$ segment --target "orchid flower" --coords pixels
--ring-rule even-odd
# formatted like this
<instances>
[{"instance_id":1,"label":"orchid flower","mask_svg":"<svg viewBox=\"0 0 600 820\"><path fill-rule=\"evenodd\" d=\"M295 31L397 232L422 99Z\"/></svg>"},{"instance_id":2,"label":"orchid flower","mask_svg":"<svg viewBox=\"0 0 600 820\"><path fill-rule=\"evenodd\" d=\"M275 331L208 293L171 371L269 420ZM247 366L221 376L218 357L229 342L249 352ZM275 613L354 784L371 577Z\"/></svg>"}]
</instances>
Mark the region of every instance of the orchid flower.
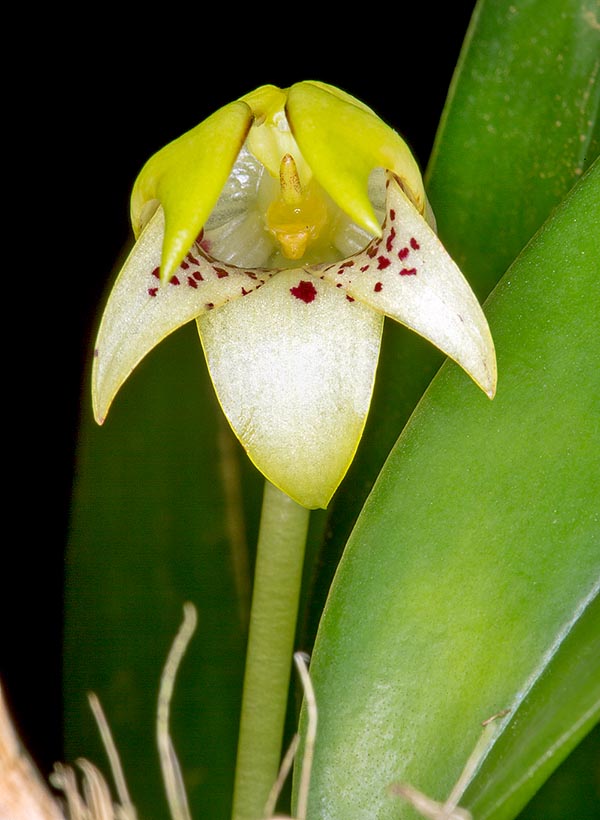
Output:
<instances>
[{"instance_id":1,"label":"orchid flower","mask_svg":"<svg viewBox=\"0 0 600 820\"><path fill-rule=\"evenodd\" d=\"M266 85L227 105L153 156L143 168L132 191L131 214L136 242L112 290L101 323L94 357L93 396L95 419L102 424L115 394L139 361L168 334L195 318L214 388L228 421L256 467L274 484L306 508L326 507L350 465L364 429L374 384L384 316L408 326L457 362L491 399L496 391L495 350L484 314L462 273L439 241L417 163L402 138L359 100L334 87L313 81L298 83L285 90Z\"/></svg>"}]
</instances>

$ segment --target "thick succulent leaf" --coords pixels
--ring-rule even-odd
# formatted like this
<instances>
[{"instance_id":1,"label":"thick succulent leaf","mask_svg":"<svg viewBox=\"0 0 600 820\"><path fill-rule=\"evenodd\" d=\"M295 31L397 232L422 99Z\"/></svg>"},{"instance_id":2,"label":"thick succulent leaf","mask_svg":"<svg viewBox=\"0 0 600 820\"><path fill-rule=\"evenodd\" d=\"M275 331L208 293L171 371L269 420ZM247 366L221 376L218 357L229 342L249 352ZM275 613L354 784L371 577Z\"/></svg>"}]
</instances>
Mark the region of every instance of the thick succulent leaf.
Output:
<instances>
[{"instance_id":1,"label":"thick succulent leaf","mask_svg":"<svg viewBox=\"0 0 600 820\"><path fill-rule=\"evenodd\" d=\"M167 280L172 276L199 234L219 197L252 123L252 111L245 102L236 101L221 108L193 129L169 144L148 160L135 183L131 200L131 215L134 230L137 236L149 219L148 209L155 209L158 200L164 209L166 224L161 267L163 279Z\"/></svg>"},{"instance_id":2,"label":"thick succulent leaf","mask_svg":"<svg viewBox=\"0 0 600 820\"><path fill-rule=\"evenodd\" d=\"M520 820L582 820L589 811L590 806L600 805L600 784L597 774L600 770L600 721L594 728L586 735L518 815ZM600 635L600 629L596 629L596 635Z\"/></svg>"},{"instance_id":3,"label":"thick succulent leaf","mask_svg":"<svg viewBox=\"0 0 600 820\"><path fill-rule=\"evenodd\" d=\"M396 173L406 185L419 210L425 211L425 197L420 172L412 153L399 135L365 107L351 104L347 95L340 95L336 88L332 93L324 84L302 82L290 87L286 108L289 124L303 154L318 181L340 207L359 225L372 234L380 236L381 230L367 194L369 173L376 167L383 167Z\"/></svg>"},{"instance_id":4,"label":"thick succulent leaf","mask_svg":"<svg viewBox=\"0 0 600 820\"><path fill-rule=\"evenodd\" d=\"M161 282L159 271L164 233L163 209L159 207L135 245L116 281L104 312L95 348L92 381L94 416L99 423L103 423L110 405L121 386L142 358L169 334L201 313L244 295L262 286L275 271L246 270L212 260L200 245L194 245L174 275L166 282Z\"/></svg>"},{"instance_id":5,"label":"thick succulent leaf","mask_svg":"<svg viewBox=\"0 0 600 820\"><path fill-rule=\"evenodd\" d=\"M512 818L522 807L528 796L533 794L555 768L557 759L561 758L600 720L600 596L596 595L567 635L530 693L525 696L514 721L497 741L464 799L477 818ZM591 773L584 765L582 774L589 777ZM550 812L546 811L542 816L547 817ZM583 813L573 816L586 817Z\"/></svg>"},{"instance_id":6,"label":"thick succulent leaf","mask_svg":"<svg viewBox=\"0 0 600 820\"><path fill-rule=\"evenodd\" d=\"M428 194L435 212L439 237L481 301L486 297L527 242L598 154L600 75L598 15L595 0L479 0L455 71L425 179ZM330 507L330 524L321 559L322 572L315 592L314 613L320 612L334 569L357 516L388 453L442 360L437 350L395 323L386 322L372 408L357 456ZM390 93L396 111L388 121L402 130L404 106ZM316 623L308 628L314 634Z\"/></svg>"},{"instance_id":7,"label":"thick succulent leaf","mask_svg":"<svg viewBox=\"0 0 600 820\"><path fill-rule=\"evenodd\" d=\"M485 308L497 348L501 383L494 403L467 389L461 372L446 365L433 382L387 462L353 531L326 605L311 664L319 708L319 730L311 791L311 818L414 818L413 811L388 793L391 783L407 782L439 801L448 795L480 733L480 721L508 707L511 711L498 725L498 733L510 730L515 748L523 737L530 752L503 759L501 774L485 795L486 818L513 817L540 782L521 775L539 765L540 749L526 737L533 721L546 714L544 753L555 767L577 740L576 732L563 743L568 713L548 707L548 696L566 696L565 666L552 682L552 663L593 600L600 576L600 528L597 514L599 357L597 326L598 260L597 234L600 223L600 167L598 162L509 270ZM580 645L579 676L585 668L588 685L597 688L599 656ZM580 724L585 697L570 701L570 724ZM510 813L501 812L504 787L512 788ZM586 711L596 701L588 688Z\"/></svg>"},{"instance_id":8,"label":"thick succulent leaf","mask_svg":"<svg viewBox=\"0 0 600 820\"><path fill-rule=\"evenodd\" d=\"M548 215L598 155L598 141L594 139L600 101L600 32L597 0L480 0L475 10L450 91L426 175L427 190L437 216L439 232L448 249L483 298Z\"/></svg>"},{"instance_id":9,"label":"thick succulent leaf","mask_svg":"<svg viewBox=\"0 0 600 820\"><path fill-rule=\"evenodd\" d=\"M198 325L209 368L221 405L237 436L259 470L273 483L301 504L310 508L326 507L347 469L360 439L370 403L379 350L383 318L370 308L347 298L345 292L300 269L280 272L263 287L250 295L200 317Z\"/></svg>"},{"instance_id":10,"label":"thick succulent leaf","mask_svg":"<svg viewBox=\"0 0 600 820\"><path fill-rule=\"evenodd\" d=\"M326 279L338 287L343 288L353 297L400 322L426 338L458 363L491 398L495 394L497 373L494 347L485 316L468 283L435 234L404 193L394 177L388 179L387 212L381 239L374 239L361 254L339 264L327 266L322 272Z\"/></svg>"}]
</instances>

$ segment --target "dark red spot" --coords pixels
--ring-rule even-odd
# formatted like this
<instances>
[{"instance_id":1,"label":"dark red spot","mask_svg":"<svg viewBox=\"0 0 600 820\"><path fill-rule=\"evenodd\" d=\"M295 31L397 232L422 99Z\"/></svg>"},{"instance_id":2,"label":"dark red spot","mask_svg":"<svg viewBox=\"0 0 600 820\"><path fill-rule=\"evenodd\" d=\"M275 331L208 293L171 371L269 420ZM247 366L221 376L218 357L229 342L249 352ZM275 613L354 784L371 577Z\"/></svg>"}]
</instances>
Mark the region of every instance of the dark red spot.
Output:
<instances>
[{"instance_id":1,"label":"dark red spot","mask_svg":"<svg viewBox=\"0 0 600 820\"><path fill-rule=\"evenodd\" d=\"M252 292L252 290L245 290L245 289L243 286L241 289L242 296L248 295L248 294Z\"/></svg>"},{"instance_id":2,"label":"dark red spot","mask_svg":"<svg viewBox=\"0 0 600 820\"><path fill-rule=\"evenodd\" d=\"M201 229L201 230L196 239L196 243L199 245L201 244L204 236L204 229Z\"/></svg>"},{"instance_id":3,"label":"dark red spot","mask_svg":"<svg viewBox=\"0 0 600 820\"><path fill-rule=\"evenodd\" d=\"M390 216L390 220L395 220L396 214L394 209L390 209L389 216Z\"/></svg>"},{"instance_id":4,"label":"dark red spot","mask_svg":"<svg viewBox=\"0 0 600 820\"><path fill-rule=\"evenodd\" d=\"M203 277L201 273L199 271L195 271L192 275L197 281L203 281Z\"/></svg>"},{"instance_id":5,"label":"dark red spot","mask_svg":"<svg viewBox=\"0 0 600 820\"><path fill-rule=\"evenodd\" d=\"M371 258L375 257L378 251L378 246L379 245L375 244L373 245L368 247L366 250L367 255Z\"/></svg>"},{"instance_id":6,"label":"dark red spot","mask_svg":"<svg viewBox=\"0 0 600 820\"><path fill-rule=\"evenodd\" d=\"M176 275L173 275L169 281L170 284L175 285L180 285L180 281Z\"/></svg>"},{"instance_id":7,"label":"dark red spot","mask_svg":"<svg viewBox=\"0 0 600 820\"><path fill-rule=\"evenodd\" d=\"M382 270L386 268L391 264L391 260L388 258L384 256L379 256L377 262L378 260L378 270Z\"/></svg>"},{"instance_id":8,"label":"dark red spot","mask_svg":"<svg viewBox=\"0 0 600 820\"><path fill-rule=\"evenodd\" d=\"M367 265L369 264L362 266L360 269L361 272L364 272L368 270L370 266L371 265Z\"/></svg>"},{"instance_id":9,"label":"dark red spot","mask_svg":"<svg viewBox=\"0 0 600 820\"><path fill-rule=\"evenodd\" d=\"M158 290L158 288L157 287L153 287L148 289L148 294L152 297L156 297Z\"/></svg>"},{"instance_id":10,"label":"dark red spot","mask_svg":"<svg viewBox=\"0 0 600 820\"><path fill-rule=\"evenodd\" d=\"M342 288L343 286L343 284L341 283L337 283L336 286L338 288Z\"/></svg>"},{"instance_id":11,"label":"dark red spot","mask_svg":"<svg viewBox=\"0 0 600 820\"><path fill-rule=\"evenodd\" d=\"M354 260L347 260L346 262L342 263L341 267L343 268L347 267L351 267L355 265Z\"/></svg>"},{"instance_id":12,"label":"dark red spot","mask_svg":"<svg viewBox=\"0 0 600 820\"><path fill-rule=\"evenodd\" d=\"M350 296L347 295L346 298L349 302L353 302L356 300Z\"/></svg>"},{"instance_id":13,"label":"dark red spot","mask_svg":"<svg viewBox=\"0 0 600 820\"><path fill-rule=\"evenodd\" d=\"M414 250L418 250L420 247L420 246L417 240L413 237L410 240L410 245Z\"/></svg>"},{"instance_id":14,"label":"dark red spot","mask_svg":"<svg viewBox=\"0 0 600 820\"><path fill-rule=\"evenodd\" d=\"M188 253L187 256L188 261L192 264L197 265L199 265L199 261L190 253Z\"/></svg>"},{"instance_id":15,"label":"dark red spot","mask_svg":"<svg viewBox=\"0 0 600 820\"><path fill-rule=\"evenodd\" d=\"M194 288L195 290L198 286L197 282L192 276L188 276L187 278L187 282L189 286Z\"/></svg>"},{"instance_id":16,"label":"dark red spot","mask_svg":"<svg viewBox=\"0 0 600 820\"><path fill-rule=\"evenodd\" d=\"M210 310L214 308L214 303L210 302L212 303L207 303L206 306L207 309Z\"/></svg>"},{"instance_id":17,"label":"dark red spot","mask_svg":"<svg viewBox=\"0 0 600 820\"><path fill-rule=\"evenodd\" d=\"M245 271L246 275L250 278L254 280L255 280L258 278L256 273L255 273L251 271Z\"/></svg>"},{"instance_id":18,"label":"dark red spot","mask_svg":"<svg viewBox=\"0 0 600 820\"><path fill-rule=\"evenodd\" d=\"M187 270L189 267L189 263L184 260L184 261L181 262L180 266L183 270Z\"/></svg>"},{"instance_id":19,"label":"dark red spot","mask_svg":"<svg viewBox=\"0 0 600 820\"><path fill-rule=\"evenodd\" d=\"M409 255L410 251L408 247L404 247L398 252L398 256L400 260L403 260Z\"/></svg>"},{"instance_id":20,"label":"dark red spot","mask_svg":"<svg viewBox=\"0 0 600 820\"><path fill-rule=\"evenodd\" d=\"M417 270L416 268L412 268L408 269L404 268L399 271L400 276L416 275L417 274Z\"/></svg>"},{"instance_id":21,"label":"dark red spot","mask_svg":"<svg viewBox=\"0 0 600 820\"><path fill-rule=\"evenodd\" d=\"M388 236L386 240L386 249L388 252L392 252L393 242L396 235L395 229L392 227Z\"/></svg>"},{"instance_id":22,"label":"dark red spot","mask_svg":"<svg viewBox=\"0 0 600 820\"><path fill-rule=\"evenodd\" d=\"M160 279L160 269L161 268L157 267L152 271L152 276L158 279Z\"/></svg>"},{"instance_id":23,"label":"dark red spot","mask_svg":"<svg viewBox=\"0 0 600 820\"><path fill-rule=\"evenodd\" d=\"M376 292L380 292L381 291L383 286L381 282L377 282L374 287L374 291Z\"/></svg>"},{"instance_id":24,"label":"dark red spot","mask_svg":"<svg viewBox=\"0 0 600 820\"><path fill-rule=\"evenodd\" d=\"M312 282L303 280L295 287L289 289L292 295L308 304L314 300L317 294L316 288Z\"/></svg>"},{"instance_id":25,"label":"dark red spot","mask_svg":"<svg viewBox=\"0 0 600 820\"><path fill-rule=\"evenodd\" d=\"M228 271L222 268L219 268L215 266L213 266L213 268L216 273L218 278L223 278L228 276Z\"/></svg>"}]
</instances>

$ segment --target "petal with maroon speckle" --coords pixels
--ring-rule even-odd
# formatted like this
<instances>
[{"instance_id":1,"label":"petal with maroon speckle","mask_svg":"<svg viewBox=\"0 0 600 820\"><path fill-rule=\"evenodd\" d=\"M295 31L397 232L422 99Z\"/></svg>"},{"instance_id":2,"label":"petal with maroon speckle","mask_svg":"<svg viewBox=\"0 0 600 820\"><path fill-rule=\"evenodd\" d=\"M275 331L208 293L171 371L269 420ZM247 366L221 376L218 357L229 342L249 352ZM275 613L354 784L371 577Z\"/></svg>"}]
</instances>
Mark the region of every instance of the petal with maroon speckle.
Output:
<instances>
[{"instance_id":1,"label":"petal with maroon speckle","mask_svg":"<svg viewBox=\"0 0 600 820\"><path fill-rule=\"evenodd\" d=\"M434 232L403 192L395 178L390 175L387 197L388 216L393 212L395 217L387 219L383 227L383 236L354 257L355 265L351 269L339 264L334 271L324 270L325 280L343 286L351 297L404 324L429 340L458 363L491 398L495 394L497 374L494 346L485 315L467 281Z\"/></svg>"},{"instance_id":2,"label":"petal with maroon speckle","mask_svg":"<svg viewBox=\"0 0 600 820\"><path fill-rule=\"evenodd\" d=\"M345 292L300 269L281 271L257 291L198 318L199 332L216 393L229 422L254 464L269 480L301 504L309 508L326 507L351 463L363 430L371 398L379 351L383 316L358 302L348 302Z\"/></svg>"},{"instance_id":3,"label":"petal with maroon speckle","mask_svg":"<svg viewBox=\"0 0 600 820\"><path fill-rule=\"evenodd\" d=\"M93 407L96 420L102 423L118 390L141 359L170 333L202 313L241 297L258 288L275 270L261 273L262 279L243 270L220 262L216 265L198 245L185 259L185 268L165 283L159 283L159 269L164 233L164 216L160 207L141 234L116 281L104 312L95 348L92 378Z\"/></svg>"}]
</instances>

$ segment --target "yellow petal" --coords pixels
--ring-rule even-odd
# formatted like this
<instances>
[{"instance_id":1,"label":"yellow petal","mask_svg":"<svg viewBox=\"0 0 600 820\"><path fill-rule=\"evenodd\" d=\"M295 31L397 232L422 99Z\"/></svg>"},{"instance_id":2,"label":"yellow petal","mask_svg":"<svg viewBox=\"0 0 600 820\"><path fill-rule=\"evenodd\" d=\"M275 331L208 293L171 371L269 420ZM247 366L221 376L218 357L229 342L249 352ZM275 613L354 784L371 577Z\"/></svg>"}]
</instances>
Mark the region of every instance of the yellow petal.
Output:
<instances>
[{"instance_id":1,"label":"yellow petal","mask_svg":"<svg viewBox=\"0 0 600 820\"><path fill-rule=\"evenodd\" d=\"M368 178L373 168L380 167L393 171L403 182L421 213L425 208L425 198L420 171L409 149L401 137L363 104L336 88L315 82L300 82L289 89L286 109L288 121L301 151L317 180L337 204L360 226L376 236L381 234L380 224L376 218L367 194Z\"/></svg>"},{"instance_id":2,"label":"yellow petal","mask_svg":"<svg viewBox=\"0 0 600 820\"><path fill-rule=\"evenodd\" d=\"M274 484L307 508L326 507L348 468L360 440L369 407L380 346L382 317L357 301L350 301L344 292L301 269L278 272L261 290L200 317L198 327L212 379L225 414L253 463Z\"/></svg>"},{"instance_id":3,"label":"yellow petal","mask_svg":"<svg viewBox=\"0 0 600 820\"><path fill-rule=\"evenodd\" d=\"M161 268L165 280L172 275L192 245L208 218L225 184L250 127L253 116L250 107L242 101L236 101L220 109L197 126L163 148L146 163L135 183L131 201L131 215L134 231L137 237L145 224L148 216L159 202L164 209L166 226Z\"/></svg>"},{"instance_id":4,"label":"yellow petal","mask_svg":"<svg viewBox=\"0 0 600 820\"><path fill-rule=\"evenodd\" d=\"M373 240L364 251L343 262L318 269L327 280L341 287L353 297L409 327L429 340L464 369L491 399L495 395L497 375L495 351L486 318L470 286L433 231L405 194L395 178L389 174L387 196L387 213L381 238Z\"/></svg>"},{"instance_id":5,"label":"yellow petal","mask_svg":"<svg viewBox=\"0 0 600 820\"><path fill-rule=\"evenodd\" d=\"M159 208L141 234L114 285L104 312L95 347L92 377L92 391L94 415L98 423L103 423L113 398L134 368L149 351L171 332L204 312L220 306L233 299L240 298L261 287L276 271L247 270L213 260L203 248L197 245L186 256L180 266L167 282L160 282L159 271L164 233L163 210Z\"/></svg>"}]
</instances>

